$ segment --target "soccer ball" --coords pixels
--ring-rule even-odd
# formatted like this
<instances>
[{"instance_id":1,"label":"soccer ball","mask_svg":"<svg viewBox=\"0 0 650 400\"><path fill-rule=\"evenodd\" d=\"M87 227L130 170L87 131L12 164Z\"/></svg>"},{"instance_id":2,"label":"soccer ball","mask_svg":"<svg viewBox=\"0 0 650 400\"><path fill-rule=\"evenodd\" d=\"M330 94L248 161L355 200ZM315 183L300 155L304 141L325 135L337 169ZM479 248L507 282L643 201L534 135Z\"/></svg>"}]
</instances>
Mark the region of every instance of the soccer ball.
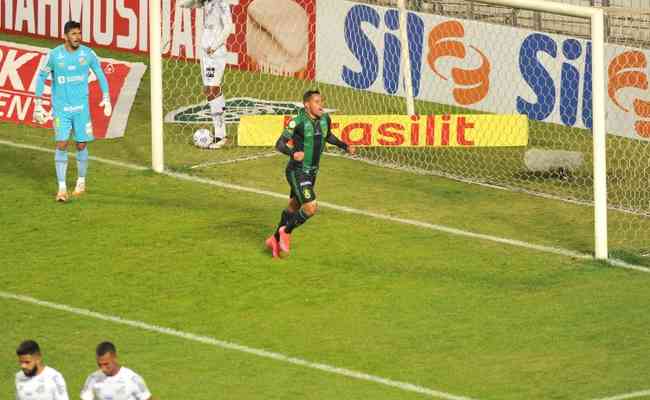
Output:
<instances>
[{"instance_id":1,"label":"soccer ball","mask_svg":"<svg viewBox=\"0 0 650 400\"><path fill-rule=\"evenodd\" d=\"M213 142L213 137L210 131L206 128L202 128L195 131L193 135L193 144L199 148L205 149L209 147Z\"/></svg>"}]
</instances>

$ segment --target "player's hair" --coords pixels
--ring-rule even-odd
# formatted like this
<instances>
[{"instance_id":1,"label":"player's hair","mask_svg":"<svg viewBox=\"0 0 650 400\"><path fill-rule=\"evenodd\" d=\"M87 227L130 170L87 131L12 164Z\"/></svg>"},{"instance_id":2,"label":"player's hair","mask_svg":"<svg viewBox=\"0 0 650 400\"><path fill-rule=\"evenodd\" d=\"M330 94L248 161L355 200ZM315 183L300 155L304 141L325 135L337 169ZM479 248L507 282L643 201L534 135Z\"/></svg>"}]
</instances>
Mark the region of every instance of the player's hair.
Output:
<instances>
[{"instance_id":1,"label":"player's hair","mask_svg":"<svg viewBox=\"0 0 650 400\"><path fill-rule=\"evenodd\" d=\"M41 352L40 348L37 342L33 340L25 340L17 347L16 353L18 356L29 355L33 355L40 354Z\"/></svg>"},{"instance_id":2,"label":"player's hair","mask_svg":"<svg viewBox=\"0 0 650 400\"><path fill-rule=\"evenodd\" d=\"M96 353L97 357L100 357L108 353L117 354L116 348L114 344L110 342L103 342L98 345L97 344Z\"/></svg>"},{"instance_id":3,"label":"player's hair","mask_svg":"<svg viewBox=\"0 0 650 400\"><path fill-rule=\"evenodd\" d=\"M320 95L321 94L320 91L316 90L310 90L306 92L305 92L303 96L303 103L305 103L311 100L312 97L316 95Z\"/></svg>"},{"instance_id":4,"label":"player's hair","mask_svg":"<svg viewBox=\"0 0 650 400\"><path fill-rule=\"evenodd\" d=\"M67 34L72 30L75 29L81 29L81 25L79 22L71 20L72 21L68 21L64 26L64 33Z\"/></svg>"}]
</instances>

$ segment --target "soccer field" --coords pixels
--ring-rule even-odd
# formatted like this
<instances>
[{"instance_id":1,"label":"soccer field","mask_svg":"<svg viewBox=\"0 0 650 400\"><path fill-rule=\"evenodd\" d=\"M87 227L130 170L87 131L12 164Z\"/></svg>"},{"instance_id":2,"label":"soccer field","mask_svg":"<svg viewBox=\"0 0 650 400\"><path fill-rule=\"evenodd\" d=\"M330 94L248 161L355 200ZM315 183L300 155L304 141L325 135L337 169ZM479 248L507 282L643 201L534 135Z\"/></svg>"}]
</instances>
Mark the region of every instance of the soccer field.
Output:
<instances>
[{"instance_id":1,"label":"soccer field","mask_svg":"<svg viewBox=\"0 0 650 400\"><path fill-rule=\"evenodd\" d=\"M192 175L158 175L146 170L91 160L87 197L63 205L54 203L55 178L49 131L0 123L0 185L5 189L0 207L0 308L5 321L0 338L0 398L13 398L13 376L17 369L13 349L27 336L41 342L47 362L62 372L75 399L87 374L95 369L93 349L100 340L114 340L125 364L141 373L159 399L463 399L650 399L649 274L560 254L559 248L582 254L591 251L591 208L433 177L386 169L341 158L324 158L318 188L319 199L326 203L317 216L295 233L291 258L273 261L263 248L263 239L270 233L285 203L284 158L270 157L190 171L180 162L199 161L207 154L174 151L187 143L171 142L169 164ZM142 166L149 164L146 76L125 139L93 143L90 156ZM520 246L524 243L545 246L537 250ZM52 43L20 38L24 42L47 45ZM247 154L233 147L226 155ZM77 174L71 157L69 178Z\"/></svg>"}]
</instances>

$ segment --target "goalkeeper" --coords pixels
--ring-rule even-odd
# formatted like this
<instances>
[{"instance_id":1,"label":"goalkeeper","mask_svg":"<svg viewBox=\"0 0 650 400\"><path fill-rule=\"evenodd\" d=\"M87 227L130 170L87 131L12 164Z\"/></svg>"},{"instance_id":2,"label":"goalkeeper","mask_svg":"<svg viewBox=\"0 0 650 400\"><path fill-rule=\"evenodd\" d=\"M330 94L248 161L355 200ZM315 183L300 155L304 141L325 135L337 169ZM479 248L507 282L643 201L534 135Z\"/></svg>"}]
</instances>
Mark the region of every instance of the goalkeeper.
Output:
<instances>
[{"instance_id":1,"label":"goalkeeper","mask_svg":"<svg viewBox=\"0 0 650 400\"><path fill-rule=\"evenodd\" d=\"M65 43L51 50L46 57L38 72L35 94L36 98L33 119L40 124L45 124L52 116L44 110L42 97L46 80L51 74L52 100L56 147L55 154L55 163L58 186L56 198L57 202L66 202L68 198L66 183L66 175L68 159L67 146L71 131L74 131L74 140L76 140L78 177L73 196L79 196L86 191L85 180L88 164L88 143L94 140L88 97L89 90L88 85L89 73L91 69L98 79L103 95L100 106L104 108L104 114L108 117L112 112L108 83L100 65L98 57L93 50L81 44L81 25L74 21L68 21L64 27Z\"/></svg>"},{"instance_id":2,"label":"goalkeeper","mask_svg":"<svg viewBox=\"0 0 650 400\"><path fill-rule=\"evenodd\" d=\"M323 111L322 97L318 91L309 91L304 94L303 99L304 108L290 122L276 143L276 149L290 158L289 162L286 168L286 175L290 188L290 198L288 206L281 214L281 219L275 232L266 241L266 245L271 251L274 257L285 256L289 254L292 231L303 224L317 212L316 194L314 190L321 156L325 148L325 142L334 145L346 151L350 154L355 154L355 148L345 143L331 133L331 117ZM293 145L288 144L292 141Z\"/></svg>"},{"instance_id":3,"label":"goalkeeper","mask_svg":"<svg viewBox=\"0 0 650 400\"><path fill-rule=\"evenodd\" d=\"M185 8L203 8L204 18L200 49L200 60L204 93L207 98L214 129L213 143L207 147L211 149L219 149L227 143L224 115L225 107L225 100L221 86L226 64L227 53L226 48L227 37L235 31L228 0L182 0L179 5Z\"/></svg>"}]
</instances>

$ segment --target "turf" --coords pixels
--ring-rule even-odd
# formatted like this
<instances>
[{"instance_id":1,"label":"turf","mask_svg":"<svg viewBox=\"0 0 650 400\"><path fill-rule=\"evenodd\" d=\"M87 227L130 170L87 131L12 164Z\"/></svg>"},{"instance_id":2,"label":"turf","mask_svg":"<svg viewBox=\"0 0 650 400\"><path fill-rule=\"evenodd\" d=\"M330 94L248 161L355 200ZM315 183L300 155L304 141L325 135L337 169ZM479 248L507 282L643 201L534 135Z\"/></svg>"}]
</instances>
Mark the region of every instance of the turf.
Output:
<instances>
[{"instance_id":1,"label":"turf","mask_svg":"<svg viewBox=\"0 0 650 400\"><path fill-rule=\"evenodd\" d=\"M192 332L483 399L553 398L562 399L588 398L643 388L650 378L644 350L650 343L647 335L650 275L620 270L601 265L428 231L325 210L295 234L294 254L287 261L272 261L260 245L275 221L284 201L195 184L93 163L89 195L65 205L53 203L47 181L51 179L51 154L0 147L0 185L8 189L0 206L3 230L0 252L4 254L0 282L3 290ZM1 299L8 327L0 340L7 362L2 362L3 397L11 395L11 350L22 337L41 337L53 364L64 372L75 389L92 367L92 346L101 338L109 338L125 349L124 360L143 371L151 387L163 398L214 399L214 390L233 393L233 398L416 398L412 394L212 348Z\"/></svg>"}]
</instances>

